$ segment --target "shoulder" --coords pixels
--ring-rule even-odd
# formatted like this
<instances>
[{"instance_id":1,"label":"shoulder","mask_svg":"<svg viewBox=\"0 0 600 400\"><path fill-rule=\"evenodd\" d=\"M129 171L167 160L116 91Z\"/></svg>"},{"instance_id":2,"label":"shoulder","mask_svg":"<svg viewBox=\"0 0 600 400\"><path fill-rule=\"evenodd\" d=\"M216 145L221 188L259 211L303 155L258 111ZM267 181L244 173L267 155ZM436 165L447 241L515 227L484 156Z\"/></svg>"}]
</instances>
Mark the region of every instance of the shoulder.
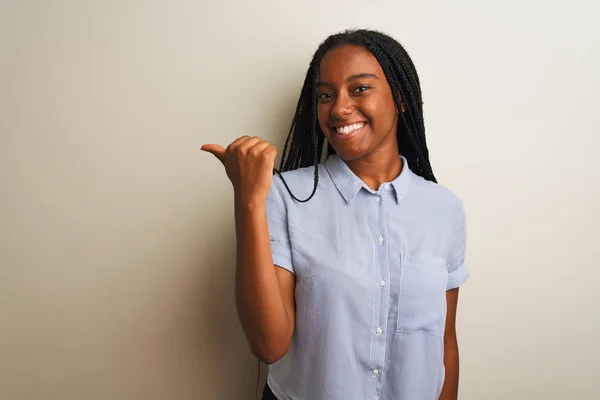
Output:
<instances>
[{"instance_id":1,"label":"shoulder","mask_svg":"<svg viewBox=\"0 0 600 400\"><path fill-rule=\"evenodd\" d=\"M435 210L441 211L450 216L458 217L464 213L464 205L461 199L449 188L441 184L429 181L418 175L411 173L411 190L421 203L425 207Z\"/></svg>"}]
</instances>

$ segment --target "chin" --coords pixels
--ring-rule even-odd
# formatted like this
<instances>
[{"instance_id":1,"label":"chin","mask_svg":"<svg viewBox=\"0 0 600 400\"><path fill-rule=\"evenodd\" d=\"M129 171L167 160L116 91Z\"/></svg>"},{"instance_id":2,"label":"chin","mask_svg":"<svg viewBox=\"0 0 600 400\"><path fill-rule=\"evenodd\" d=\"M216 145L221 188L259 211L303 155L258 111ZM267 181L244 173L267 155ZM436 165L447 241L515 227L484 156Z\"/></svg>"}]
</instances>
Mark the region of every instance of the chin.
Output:
<instances>
[{"instance_id":1,"label":"chin","mask_svg":"<svg viewBox=\"0 0 600 400\"><path fill-rule=\"evenodd\" d=\"M365 156L367 152L366 151L366 150L359 149L345 148L337 148L339 149L333 148L335 149L338 156L345 161L351 161L359 159Z\"/></svg>"}]
</instances>

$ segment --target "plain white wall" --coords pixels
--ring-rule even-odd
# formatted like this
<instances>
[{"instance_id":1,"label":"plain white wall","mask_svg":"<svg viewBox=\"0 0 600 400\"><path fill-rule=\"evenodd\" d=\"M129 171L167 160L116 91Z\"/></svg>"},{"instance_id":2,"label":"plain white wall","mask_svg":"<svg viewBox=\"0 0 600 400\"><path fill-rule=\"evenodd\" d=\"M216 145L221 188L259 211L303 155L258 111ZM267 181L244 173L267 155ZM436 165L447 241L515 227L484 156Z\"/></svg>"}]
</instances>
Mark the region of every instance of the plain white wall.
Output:
<instances>
[{"instance_id":1,"label":"plain white wall","mask_svg":"<svg viewBox=\"0 0 600 400\"><path fill-rule=\"evenodd\" d=\"M599 399L600 320L597 291L600 274L600 174L595 164L600 134L600 34L594 25L599 9L593 2L493 1L253 1L2 1L0 5L0 177L2 184L0 224L0 398L14 400L55 399L253 399L257 366L248 349L235 313L233 292L234 242L231 187L217 161L197 149L206 141L226 144L242 134L261 135L282 147L311 54L327 35L352 26L382 29L399 39L413 56L422 80L429 147L436 175L465 201L468 213L470 282L461 289L458 324L461 353L461 399Z\"/></svg>"}]
</instances>

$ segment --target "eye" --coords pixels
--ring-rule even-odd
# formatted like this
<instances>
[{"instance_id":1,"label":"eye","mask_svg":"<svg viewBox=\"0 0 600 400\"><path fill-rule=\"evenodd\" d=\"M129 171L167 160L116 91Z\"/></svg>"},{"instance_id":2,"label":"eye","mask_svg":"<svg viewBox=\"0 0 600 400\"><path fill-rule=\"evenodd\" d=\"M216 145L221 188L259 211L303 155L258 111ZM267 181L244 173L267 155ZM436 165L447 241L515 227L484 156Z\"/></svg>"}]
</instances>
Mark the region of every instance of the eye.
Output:
<instances>
[{"instance_id":1,"label":"eye","mask_svg":"<svg viewBox=\"0 0 600 400\"><path fill-rule=\"evenodd\" d=\"M329 93L325 93L327 92L318 94L318 99L322 101L324 100L328 100L332 98L332 95Z\"/></svg>"},{"instance_id":2,"label":"eye","mask_svg":"<svg viewBox=\"0 0 600 400\"><path fill-rule=\"evenodd\" d=\"M370 89L370 87L365 85L363 85L355 88L354 91L356 93L360 93L364 92L369 89Z\"/></svg>"}]
</instances>

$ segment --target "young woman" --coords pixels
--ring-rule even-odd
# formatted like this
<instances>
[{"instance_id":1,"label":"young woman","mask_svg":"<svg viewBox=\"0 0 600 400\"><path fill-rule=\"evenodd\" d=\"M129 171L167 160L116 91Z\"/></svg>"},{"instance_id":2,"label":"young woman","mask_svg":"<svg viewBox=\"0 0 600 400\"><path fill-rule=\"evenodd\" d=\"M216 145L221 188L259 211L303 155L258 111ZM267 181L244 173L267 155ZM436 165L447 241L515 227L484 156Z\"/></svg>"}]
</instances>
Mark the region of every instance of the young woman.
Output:
<instances>
[{"instance_id":1,"label":"young woman","mask_svg":"<svg viewBox=\"0 0 600 400\"><path fill-rule=\"evenodd\" d=\"M449 190L437 184L429 160L424 129L420 83L415 67L403 47L391 37L375 31L357 30L329 36L317 50L309 67L281 162L282 174L272 175L277 149L261 138L242 136L225 149L218 145L206 145L201 148L215 155L223 163L234 188L237 243L236 298L240 320L254 355L271 365L263 399L326 400L457 399L459 361L455 322L459 286L469 277L464 262L466 237L464 205ZM328 157L320 162L326 140Z\"/></svg>"}]
</instances>

